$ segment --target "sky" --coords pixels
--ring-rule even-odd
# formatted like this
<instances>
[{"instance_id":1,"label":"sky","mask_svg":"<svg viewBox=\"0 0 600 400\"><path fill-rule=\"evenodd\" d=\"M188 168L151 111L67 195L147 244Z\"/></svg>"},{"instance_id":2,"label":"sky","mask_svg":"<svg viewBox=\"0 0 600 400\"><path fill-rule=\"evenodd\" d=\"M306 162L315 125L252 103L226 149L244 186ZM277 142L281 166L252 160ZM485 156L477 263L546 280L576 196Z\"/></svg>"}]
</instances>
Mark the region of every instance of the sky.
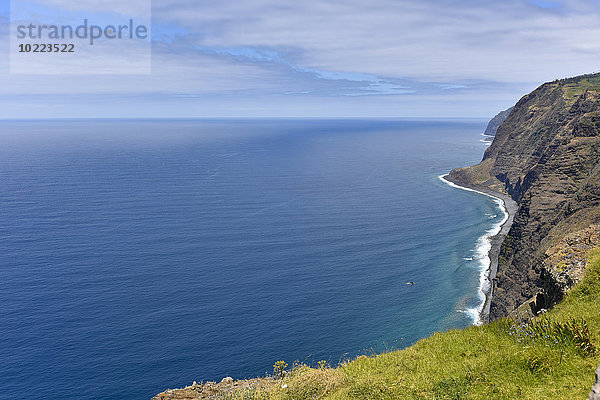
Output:
<instances>
[{"instance_id":1,"label":"sky","mask_svg":"<svg viewBox=\"0 0 600 400\"><path fill-rule=\"evenodd\" d=\"M94 71L99 61L76 54L66 63L75 62L71 67L60 66L44 73L11 73L12 39L10 6L22 5L24 0L0 0L0 91L0 118L54 118L321 117L489 118L517 102L519 98L546 81L600 71L600 2L592 1L505 0L501 1L407 0L153 0L150 8L149 0L32 0L27 3L35 10L105 22L116 16L141 19L140 9L151 24L151 36L148 40L149 58L142 58L143 50L116 50L111 41L101 42L114 56L99 55L123 66L136 66L111 73ZM29 64L40 61L39 55L31 55Z\"/></svg>"}]
</instances>

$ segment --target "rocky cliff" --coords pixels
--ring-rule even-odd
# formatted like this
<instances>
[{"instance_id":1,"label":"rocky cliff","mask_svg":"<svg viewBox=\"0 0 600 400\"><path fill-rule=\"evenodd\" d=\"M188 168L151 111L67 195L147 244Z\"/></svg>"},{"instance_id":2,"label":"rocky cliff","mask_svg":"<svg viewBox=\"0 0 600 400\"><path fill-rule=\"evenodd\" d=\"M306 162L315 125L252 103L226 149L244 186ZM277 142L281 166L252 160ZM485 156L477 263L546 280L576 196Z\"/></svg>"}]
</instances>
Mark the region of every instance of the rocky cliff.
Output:
<instances>
[{"instance_id":1,"label":"rocky cliff","mask_svg":"<svg viewBox=\"0 0 600 400\"><path fill-rule=\"evenodd\" d=\"M499 127L504 121L510 113L514 107L510 107L509 109L502 111L492 118L489 122L483 134L490 137L494 137Z\"/></svg>"},{"instance_id":2,"label":"rocky cliff","mask_svg":"<svg viewBox=\"0 0 600 400\"><path fill-rule=\"evenodd\" d=\"M508 315L528 301L533 312L549 307L561 299L565 289L573 285L581 274L581 257L587 249L599 245L600 221L600 74L592 74L545 83L519 101L499 127L492 143L485 153L482 161L475 166L453 170L448 178L455 183L492 190L509 195L519 204L512 227L502 245L499 258L499 271L493 283L493 295L490 310L491 320Z\"/></svg>"}]
</instances>

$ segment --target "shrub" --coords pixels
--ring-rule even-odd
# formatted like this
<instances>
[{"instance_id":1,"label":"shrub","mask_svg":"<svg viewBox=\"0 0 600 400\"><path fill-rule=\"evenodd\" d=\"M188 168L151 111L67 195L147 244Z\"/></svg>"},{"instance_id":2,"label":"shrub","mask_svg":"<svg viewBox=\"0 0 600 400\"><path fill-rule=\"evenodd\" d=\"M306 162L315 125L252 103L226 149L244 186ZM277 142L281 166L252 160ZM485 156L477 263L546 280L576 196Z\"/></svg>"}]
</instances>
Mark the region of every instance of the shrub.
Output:
<instances>
[{"instance_id":1,"label":"shrub","mask_svg":"<svg viewBox=\"0 0 600 400\"><path fill-rule=\"evenodd\" d=\"M583 356L592 356L596 354L597 350L591 339L590 331L587 322L582 319L571 319L566 322L556 322L546 317L541 319L534 319L526 323L518 325L512 324L509 329L510 334L518 343L527 344L539 343L551 347L566 349L572 349Z\"/></svg>"},{"instance_id":2,"label":"shrub","mask_svg":"<svg viewBox=\"0 0 600 400\"><path fill-rule=\"evenodd\" d=\"M286 369L288 365L285 361L281 360L280 360L276 362L275 362L274 366L273 366L275 378L280 379L282 379L285 374L285 369Z\"/></svg>"}]
</instances>

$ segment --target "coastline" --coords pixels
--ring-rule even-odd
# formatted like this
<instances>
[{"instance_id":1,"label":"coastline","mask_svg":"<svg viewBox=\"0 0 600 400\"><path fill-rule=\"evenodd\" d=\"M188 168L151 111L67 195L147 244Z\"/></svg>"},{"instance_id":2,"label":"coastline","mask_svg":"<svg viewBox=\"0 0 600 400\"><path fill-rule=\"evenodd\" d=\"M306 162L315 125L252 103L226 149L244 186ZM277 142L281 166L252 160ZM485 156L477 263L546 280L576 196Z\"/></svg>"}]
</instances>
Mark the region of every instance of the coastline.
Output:
<instances>
[{"instance_id":1,"label":"coastline","mask_svg":"<svg viewBox=\"0 0 600 400\"><path fill-rule=\"evenodd\" d=\"M482 303L478 310L478 317L475 323L477 325L488 322L491 302L493 294L493 283L498 271L498 265L501 246L511 227L516 213L518 209L517 203L509 196L483 187L459 184L449 179L449 174L438 176L442 181L450 186L464 190L478 193L495 199L506 216L497 227L479 239L489 241L487 255L489 262L487 267L482 270L479 289L483 296Z\"/></svg>"}]
</instances>

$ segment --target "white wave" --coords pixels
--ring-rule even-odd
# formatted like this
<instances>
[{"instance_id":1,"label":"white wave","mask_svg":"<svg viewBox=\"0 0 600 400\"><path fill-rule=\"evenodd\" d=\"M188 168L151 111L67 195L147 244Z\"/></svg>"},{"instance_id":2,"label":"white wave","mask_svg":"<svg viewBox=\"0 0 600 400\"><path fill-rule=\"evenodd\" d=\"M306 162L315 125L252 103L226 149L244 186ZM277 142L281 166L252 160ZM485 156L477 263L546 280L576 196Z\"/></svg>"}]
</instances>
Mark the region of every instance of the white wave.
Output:
<instances>
[{"instance_id":1,"label":"white wave","mask_svg":"<svg viewBox=\"0 0 600 400\"><path fill-rule=\"evenodd\" d=\"M464 257L463 260L470 261L474 260L473 259L472 257Z\"/></svg>"},{"instance_id":2,"label":"white wave","mask_svg":"<svg viewBox=\"0 0 600 400\"><path fill-rule=\"evenodd\" d=\"M479 319L479 312L477 308L469 308L465 309L458 309L457 312L463 313L467 315L471 320L475 320Z\"/></svg>"},{"instance_id":3,"label":"white wave","mask_svg":"<svg viewBox=\"0 0 600 400\"><path fill-rule=\"evenodd\" d=\"M507 211L503 200L490 194L473 189L457 185L445 179L447 174L438 176L440 180L453 187L468 191L475 192L492 198L501 210L504 216L501 221L497 223L482 236L477 241L475 251L475 257L480 263L480 276L477 296L479 301L478 307L464 310L473 320L474 325L482 325L482 313L485 306L486 296L489 293L491 286L489 279L491 260L489 254L491 247L491 238L500 232L504 224L508 219L509 215Z\"/></svg>"}]
</instances>

